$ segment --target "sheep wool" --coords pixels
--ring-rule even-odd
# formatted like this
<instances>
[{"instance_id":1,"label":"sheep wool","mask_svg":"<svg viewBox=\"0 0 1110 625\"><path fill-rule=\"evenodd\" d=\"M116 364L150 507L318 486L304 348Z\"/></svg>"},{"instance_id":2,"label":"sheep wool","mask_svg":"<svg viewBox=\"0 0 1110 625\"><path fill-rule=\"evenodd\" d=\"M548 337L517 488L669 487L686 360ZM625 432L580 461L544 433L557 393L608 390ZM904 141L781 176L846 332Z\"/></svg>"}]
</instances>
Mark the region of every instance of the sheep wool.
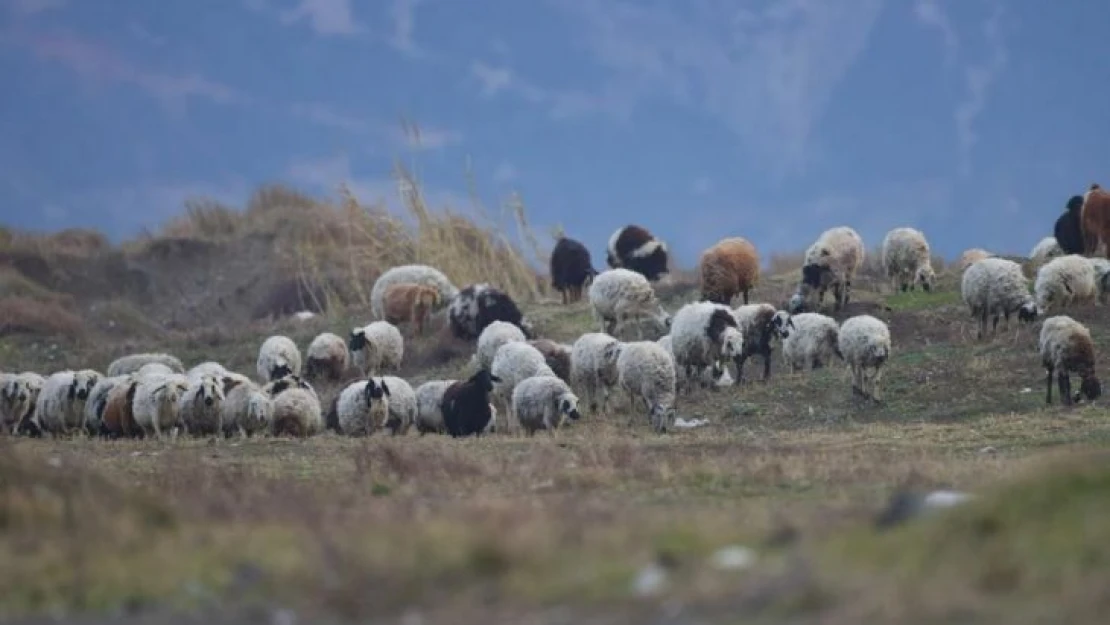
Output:
<instances>
[{"instance_id":1,"label":"sheep wool","mask_svg":"<svg viewBox=\"0 0 1110 625\"><path fill-rule=\"evenodd\" d=\"M601 272L592 282L588 292L589 300L595 320L600 324L600 331L615 336L622 330L625 324L634 319L649 318L666 331L671 328L672 318L658 301L650 282L642 274L623 268L618 268ZM637 324L637 336L642 338L642 328Z\"/></svg>"},{"instance_id":2,"label":"sheep wool","mask_svg":"<svg viewBox=\"0 0 1110 625\"><path fill-rule=\"evenodd\" d=\"M273 419L273 399L253 382L248 380L235 386L229 390L220 406L222 427L226 437L238 433L243 437L249 437L257 433L262 433L270 430Z\"/></svg>"},{"instance_id":3,"label":"sheep wool","mask_svg":"<svg viewBox=\"0 0 1110 625\"><path fill-rule=\"evenodd\" d=\"M132 404L132 414L135 424L148 436L162 437L163 431L167 433L179 427L178 400L189 389L189 380L184 374L162 375L153 375L140 378L135 389Z\"/></svg>"},{"instance_id":4,"label":"sheep wool","mask_svg":"<svg viewBox=\"0 0 1110 625\"><path fill-rule=\"evenodd\" d=\"M441 303L449 302L455 298L459 291L442 272L431 266L415 264L394 267L383 273L375 282L371 290L370 298L371 302L371 313L376 320L384 319L384 302L386 290L392 285L406 283L427 285L436 288L439 292Z\"/></svg>"},{"instance_id":5,"label":"sheep wool","mask_svg":"<svg viewBox=\"0 0 1110 625\"><path fill-rule=\"evenodd\" d=\"M189 385L178 399L177 406L178 417L186 432L193 435L211 436L223 433L223 420L222 405L226 397L222 379L212 375L203 375L189 380Z\"/></svg>"},{"instance_id":6,"label":"sheep wool","mask_svg":"<svg viewBox=\"0 0 1110 625\"><path fill-rule=\"evenodd\" d=\"M571 384L585 401L591 414L607 413L609 400L613 389L617 386L616 351L606 349L610 346L618 344L618 340L607 334L593 332L581 335L573 344L571 350Z\"/></svg>"},{"instance_id":7,"label":"sheep wool","mask_svg":"<svg viewBox=\"0 0 1110 625\"><path fill-rule=\"evenodd\" d=\"M673 358L664 348L654 341L639 341L627 343L620 343L606 347L607 351L617 351L618 384L630 397L630 409L634 412L639 402L647 407L649 417L655 431L664 433L673 422L675 414L674 406L676 394L676 369Z\"/></svg>"},{"instance_id":8,"label":"sheep wool","mask_svg":"<svg viewBox=\"0 0 1110 625\"><path fill-rule=\"evenodd\" d=\"M334 420L334 425L341 433L351 436L369 435L377 429L386 427L390 417L389 410L392 390L388 383L372 379L355 381L346 386L337 397L332 408L333 415L329 415L328 421Z\"/></svg>"},{"instance_id":9,"label":"sheep wool","mask_svg":"<svg viewBox=\"0 0 1110 625\"><path fill-rule=\"evenodd\" d=\"M827 230L807 249L802 270L802 279L795 294L791 300L791 313L801 312L803 307L810 301L816 292L816 306L821 306L828 288L833 289L835 299L834 310L839 310L850 302L851 284L856 272L866 259L862 237L851 227L840 226Z\"/></svg>"},{"instance_id":10,"label":"sheep wool","mask_svg":"<svg viewBox=\"0 0 1110 625\"><path fill-rule=\"evenodd\" d=\"M979 248L972 248L963 252L959 260L960 272L966 271L966 269L974 263L985 258L992 257L992 253L986 250Z\"/></svg>"},{"instance_id":11,"label":"sheep wool","mask_svg":"<svg viewBox=\"0 0 1110 625\"><path fill-rule=\"evenodd\" d=\"M528 341L522 330L514 324L503 321L494 321L482 331L477 342L475 357L472 364L478 368L489 368L492 364L494 356L499 348L505 343L516 341L523 342Z\"/></svg>"},{"instance_id":12,"label":"sheep wool","mask_svg":"<svg viewBox=\"0 0 1110 625\"><path fill-rule=\"evenodd\" d=\"M46 378L35 406L33 419L38 428L56 434L68 434L85 428L85 405L93 388L102 376L96 371L86 369L78 371L68 370L55 373Z\"/></svg>"},{"instance_id":13,"label":"sheep wool","mask_svg":"<svg viewBox=\"0 0 1110 625\"><path fill-rule=\"evenodd\" d=\"M257 363L257 373L260 381L267 383L281 378L287 375L300 375L302 362L300 351L294 342L286 336L277 335L266 339L260 347Z\"/></svg>"},{"instance_id":14,"label":"sheep wool","mask_svg":"<svg viewBox=\"0 0 1110 625\"><path fill-rule=\"evenodd\" d=\"M893 289L904 291L911 290L918 284L926 291L931 291L936 275L931 263L931 254L930 247L923 233L917 229L906 227L900 227L889 231L883 240L882 249L882 261L887 277L891 280Z\"/></svg>"},{"instance_id":15,"label":"sheep wool","mask_svg":"<svg viewBox=\"0 0 1110 625\"><path fill-rule=\"evenodd\" d=\"M160 364L169 368L172 373L185 373L184 364L177 357L164 353L138 353L124 356L111 362L105 372L106 377L115 377L135 373L144 365L154 363Z\"/></svg>"},{"instance_id":16,"label":"sheep wool","mask_svg":"<svg viewBox=\"0 0 1110 625\"><path fill-rule=\"evenodd\" d=\"M522 381L514 388L512 395L513 411L525 432L530 436L538 430L543 429L552 432L562 426L567 419L577 421L580 417L578 409L578 398L564 381L556 377L544 376L528 378Z\"/></svg>"},{"instance_id":17,"label":"sheep wool","mask_svg":"<svg viewBox=\"0 0 1110 625\"><path fill-rule=\"evenodd\" d=\"M1099 303L1106 304L1110 295L1110 260L1102 258L1088 258L1094 270Z\"/></svg>"},{"instance_id":18,"label":"sheep wool","mask_svg":"<svg viewBox=\"0 0 1110 625\"><path fill-rule=\"evenodd\" d=\"M1098 286L1094 267L1088 259L1080 255L1057 256L1041 266L1037 273L1034 285L1034 296L1039 314L1043 314L1052 309L1094 304L1098 296Z\"/></svg>"},{"instance_id":19,"label":"sheep wool","mask_svg":"<svg viewBox=\"0 0 1110 625\"><path fill-rule=\"evenodd\" d=\"M569 384L571 363L571 346L553 341L549 339L536 339L528 342L544 355L545 361L555 374L555 375Z\"/></svg>"},{"instance_id":20,"label":"sheep wool","mask_svg":"<svg viewBox=\"0 0 1110 625\"><path fill-rule=\"evenodd\" d=\"M593 267L590 252L581 242L561 235L552 251L549 262L549 270L552 288L562 294L562 304L574 303L581 299L583 288L598 274L597 270Z\"/></svg>"},{"instance_id":21,"label":"sheep wool","mask_svg":"<svg viewBox=\"0 0 1110 625\"><path fill-rule=\"evenodd\" d=\"M296 375L290 375L269 383L262 389L272 396L273 408L273 416L271 424L271 433L275 436L286 436L305 438L320 433L324 428L324 421L319 399L311 385Z\"/></svg>"},{"instance_id":22,"label":"sheep wool","mask_svg":"<svg viewBox=\"0 0 1110 625\"><path fill-rule=\"evenodd\" d=\"M794 327L790 315L785 311L776 310L770 303L745 304L732 310L743 339L743 348L740 354L734 357L733 361L737 369L737 383L743 380L743 366L747 359L755 355L762 356L764 365L763 372L764 381L770 377L773 341L777 339L786 339Z\"/></svg>"},{"instance_id":23,"label":"sheep wool","mask_svg":"<svg viewBox=\"0 0 1110 625\"><path fill-rule=\"evenodd\" d=\"M491 377L499 379L493 383L493 393L500 405L507 408L506 425L513 419L511 407L511 395L515 386L525 379L535 376L548 376L557 377L552 369L547 365L546 360L540 351L528 343L510 342L498 349L490 369Z\"/></svg>"},{"instance_id":24,"label":"sheep wool","mask_svg":"<svg viewBox=\"0 0 1110 625\"><path fill-rule=\"evenodd\" d=\"M421 284L407 283L391 284L384 292L384 320L397 325L410 322L416 335L422 335L432 312L439 306L440 300L439 290L434 287Z\"/></svg>"},{"instance_id":25,"label":"sheep wool","mask_svg":"<svg viewBox=\"0 0 1110 625\"><path fill-rule=\"evenodd\" d=\"M229 372L222 364L212 361L207 361L198 364L188 370L185 374L190 380L197 379L205 376L220 377L226 376Z\"/></svg>"},{"instance_id":26,"label":"sheep wool","mask_svg":"<svg viewBox=\"0 0 1110 625\"><path fill-rule=\"evenodd\" d=\"M783 340L783 362L794 372L802 371L808 366L813 369L821 368L830 362L834 356L843 359L839 346L839 326L833 318L822 314L809 312L796 314L791 317L793 329Z\"/></svg>"},{"instance_id":27,"label":"sheep wool","mask_svg":"<svg viewBox=\"0 0 1110 625\"><path fill-rule=\"evenodd\" d=\"M839 350L848 364L852 375L853 392L877 401L880 399L878 388L884 365L891 356L891 336L886 323L870 315L865 314L852 317L844 321L840 328L838 342Z\"/></svg>"},{"instance_id":28,"label":"sheep wool","mask_svg":"<svg viewBox=\"0 0 1110 625\"><path fill-rule=\"evenodd\" d=\"M409 383L400 377L392 376L384 376L378 381L382 385L388 384L390 391L388 406L388 418L384 426L394 435L404 435L415 422L418 408L415 392Z\"/></svg>"},{"instance_id":29,"label":"sheep wool","mask_svg":"<svg viewBox=\"0 0 1110 625\"><path fill-rule=\"evenodd\" d=\"M38 428L31 425L34 420L35 407L46 381L42 376L32 372L24 372L19 374L9 373L0 375L0 426L10 432L15 433L19 431L21 426Z\"/></svg>"},{"instance_id":30,"label":"sheep wool","mask_svg":"<svg viewBox=\"0 0 1110 625\"><path fill-rule=\"evenodd\" d=\"M176 373L173 369L159 362L151 362L141 366L135 373L131 374L136 377L141 377L149 375L172 375Z\"/></svg>"},{"instance_id":31,"label":"sheep wool","mask_svg":"<svg viewBox=\"0 0 1110 625\"><path fill-rule=\"evenodd\" d=\"M306 351L305 377L310 380L327 379L333 381L339 381L343 376L348 366L350 357L347 344L342 337L330 332L325 332L316 336L310 343Z\"/></svg>"},{"instance_id":32,"label":"sheep wool","mask_svg":"<svg viewBox=\"0 0 1110 625\"><path fill-rule=\"evenodd\" d=\"M116 386L131 379L131 375L118 375L114 376L101 377L93 387L84 406L85 418L85 428L91 436L102 432L102 416L107 404L109 395ZM150 363L163 366L159 363Z\"/></svg>"},{"instance_id":33,"label":"sheep wool","mask_svg":"<svg viewBox=\"0 0 1110 625\"><path fill-rule=\"evenodd\" d=\"M744 304L749 304L749 292L758 284L760 272L760 262L758 253L753 244L741 237L725 238L703 252L699 259L697 268L702 298L713 303L729 305L738 294L742 294Z\"/></svg>"},{"instance_id":34,"label":"sheep wool","mask_svg":"<svg viewBox=\"0 0 1110 625\"><path fill-rule=\"evenodd\" d=\"M961 292L963 300L970 310L972 317L979 320L977 338L981 339L986 332L988 319L993 317L992 331L996 329L1000 318L1004 316L1008 327L1010 316L1016 311L1021 322L1032 322L1037 317L1037 307L1028 287L1028 282L1020 266L1016 262L996 257L990 257L975 262L964 271L961 282Z\"/></svg>"},{"instance_id":35,"label":"sheep wool","mask_svg":"<svg viewBox=\"0 0 1110 625\"><path fill-rule=\"evenodd\" d=\"M397 327L385 321L374 321L363 327L352 329L348 343L348 346L353 364L363 375L379 375L400 369L404 354L404 341L402 335Z\"/></svg>"},{"instance_id":36,"label":"sheep wool","mask_svg":"<svg viewBox=\"0 0 1110 625\"><path fill-rule=\"evenodd\" d=\"M453 379L445 380L431 380L420 385L414 390L417 406L416 428L421 435L429 433L446 433L441 406L445 390L458 381Z\"/></svg>"},{"instance_id":37,"label":"sheep wool","mask_svg":"<svg viewBox=\"0 0 1110 625\"><path fill-rule=\"evenodd\" d=\"M671 333L671 343L674 362L686 389L692 388L691 382L698 380L705 386L703 372L711 368L722 359L732 360L742 354L744 341L736 318L727 306L708 302L694 302L683 306L675 315Z\"/></svg>"},{"instance_id":38,"label":"sheep wool","mask_svg":"<svg viewBox=\"0 0 1110 625\"><path fill-rule=\"evenodd\" d=\"M1089 329L1069 316L1060 315L1046 318L1041 329L1038 345L1042 363L1046 371L1046 404L1051 404L1052 385L1054 374L1057 378L1061 402L1067 404L1084 399L1093 400L1101 396L1101 384L1095 373L1095 349L1093 340ZM1081 381L1080 388L1073 398L1071 394L1070 373L1079 374Z\"/></svg>"},{"instance_id":39,"label":"sheep wool","mask_svg":"<svg viewBox=\"0 0 1110 625\"><path fill-rule=\"evenodd\" d=\"M1060 246L1054 236L1048 236L1041 239L1032 249L1030 253L1030 259L1034 268L1038 268L1053 259L1064 255L1064 251Z\"/></svg>"}]
</instances>

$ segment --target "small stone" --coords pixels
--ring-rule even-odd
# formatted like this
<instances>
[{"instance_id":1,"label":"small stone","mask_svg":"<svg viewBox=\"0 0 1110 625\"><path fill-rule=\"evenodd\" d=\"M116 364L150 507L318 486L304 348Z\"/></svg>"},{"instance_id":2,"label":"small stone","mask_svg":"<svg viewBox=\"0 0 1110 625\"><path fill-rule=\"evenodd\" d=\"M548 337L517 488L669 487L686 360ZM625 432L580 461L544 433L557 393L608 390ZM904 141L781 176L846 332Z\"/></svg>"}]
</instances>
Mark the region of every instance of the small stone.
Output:
<instances>
[{"instance_id":1,"label":"small stone","mask_svg":"<svg viewBox=\"0 0 1110 625\"><path fill-rule=\"evenodd\" d=\"M740 545L732 545L718 550L712 555L711 560L714 567L721 570L743 570L749 568L755 563L757 556L754 550Z\"/></svg>"},{"instance_id":2,"label":"small stone","mask_svg":"<svg viewBox=\"0 0 1110 625\"><path fill-rule=\"evenodd\" d=\"M997 453L997 449L992 446L988 446L979 450L978 454L993 454Z\"/></svg>"}]
</instances>

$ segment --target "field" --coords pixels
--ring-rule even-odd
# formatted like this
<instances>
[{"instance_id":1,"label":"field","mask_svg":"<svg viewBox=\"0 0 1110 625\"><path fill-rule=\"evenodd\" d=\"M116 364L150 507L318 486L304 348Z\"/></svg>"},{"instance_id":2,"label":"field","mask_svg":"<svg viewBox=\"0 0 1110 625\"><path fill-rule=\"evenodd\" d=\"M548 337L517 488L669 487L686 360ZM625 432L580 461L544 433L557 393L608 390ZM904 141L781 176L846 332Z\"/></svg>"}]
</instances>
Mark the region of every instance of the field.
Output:
<instances>
[{"instance_id":1,"label":"field","mask_svg":"<svg viewBox=\"0 0 1110 625\"><path fill-rule=\"evenodd\" d=\"M892 294L871 266L846 314L871 313L890 323L894 348L877 404L854 397L843 365L794 375L782 369L777 348L771 379L680 398L679 417L710 419L706 427L655 436L644 417L587 418L557 434L456 440L432 436L240 440L110 441L0 439L0 619L69 614L75 622L558 623L1101 623L1110 599L1110 423L1101 404L1069 408L1044 405L1044 373L1035 349L1038 326L1014 326L981 343L957 293L958 275L946 270L935 293ZM210 358L250 374L262 338L281 331L303 346L325 328L341 334L367 319L360 291L383 265L421 260L450 240L487 255L486 267L462 266L442 257L457 283L491 275L524 302L541 335L567 342L594 328L585 305L559 306L516 249L480 237L487 231L462 217L431 214L415 226L412 249L378 250L383 221L343 246L330 239L350 230L314 231L311 241L251 230L218 207L209 207L132 248L120 250L71 234L64 252L58 240L7 236L1 309L25 311L18 325L10 312L0 342L0 370L99 368L126 352L161 348L192 364ZM979 495L960 508L879 531L873 521L896 492L954 488ZM463 374L471 348L446 339L441 330L409 344L403 374L412 382ZM178 293L126 286L105 300L50 276L81 266L91 281L99 262L105 265L101 288L125 266L148 272L145 285L178 280ZM797 262L778 256L755 293L755 301L783 302L797 280ZM1101 306L1069 311L1091 328L1102 355L1110 345L1110 322ZM659 292L670 311L697 296L688 276L679 271ZM229 296L264 273L257 262L273 263L295 280ZM228 253L255 239L263 247L287 251L261 261ZM305 322L286 316L305 305L307 292L321 314ZM432 238L432 232L461 225L475 236ZM374 213L341 203L327 215ZM720 562L729 549L740 556L729 567ZM203 230L204 219L228 220Z\"/></svg>"}]
</instances>

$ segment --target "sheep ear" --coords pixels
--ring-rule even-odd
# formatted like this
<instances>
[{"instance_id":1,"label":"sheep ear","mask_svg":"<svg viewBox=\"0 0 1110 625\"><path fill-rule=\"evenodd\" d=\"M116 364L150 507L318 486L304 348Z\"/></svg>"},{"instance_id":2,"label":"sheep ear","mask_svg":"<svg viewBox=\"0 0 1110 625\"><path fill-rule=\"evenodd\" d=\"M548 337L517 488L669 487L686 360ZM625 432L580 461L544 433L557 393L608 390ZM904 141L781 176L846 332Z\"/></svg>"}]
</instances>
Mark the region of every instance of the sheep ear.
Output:
<instances>
[{"instance_id":1,"label":"sheep ear","mask_svg":"<svg viewBox=\"0 0 1110 625\"><path fill-rule=\"evenodd\" d=\"M385 396L391 396L390 391L383 379L380 383L380 387L382 391Z\"/></svg>"},{"instance_id":2,"label":"sheep ear","mask_svg":"<svg viewBox=\"0 0 1110 625\"><path fill-rule=\"evenodd\" d=\"M78 385L76 380L71 384L67 394L69 400L75 399Z\"/></svg>"},{"instance_id":3,"label":"sheep ear","mask_svg":"<svg viewBox=\"0 0 1110 625\"><path fill-rule=\"evenodd\" d=\"M241 384L242 380L234 378L229 376L223 378L222 383L225 394L229 392Z\"/></svg>"}]
</instances>

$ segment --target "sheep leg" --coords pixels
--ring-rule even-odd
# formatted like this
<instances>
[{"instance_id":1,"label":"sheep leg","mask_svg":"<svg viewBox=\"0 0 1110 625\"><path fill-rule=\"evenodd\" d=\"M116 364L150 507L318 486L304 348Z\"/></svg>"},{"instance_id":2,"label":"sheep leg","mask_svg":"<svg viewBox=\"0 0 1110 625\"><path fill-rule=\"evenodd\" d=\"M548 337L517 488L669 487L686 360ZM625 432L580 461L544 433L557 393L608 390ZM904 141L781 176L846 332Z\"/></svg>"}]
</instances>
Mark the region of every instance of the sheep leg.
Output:
<instances>
[{"instance_id":1,"label":"sheep leg","mask_svg":"<svg viewBox=\"0 0 1110 625\"><path fill-rule=\"evenodd\" d=\"M764 368L763 379L768 380L770 376L771 371L772 349L767 345L763 350L762 354L764 361Z\"/></svg>"},{"instance_id":2,"label":"sheep leg","mask_svg":"<svg viewBox=\"0 0 1110 625\"><path fill-rule=\"evenodd\" d=\"M750 290L746 289L742 291L744 305L748 305L749 303L749 291Z\"/></svg>"},{"instance_id":3,"label":"sheep leg","mask_svg":"<svg viewBox=\"0 0 1110 625\"><path fill-rule=\"evenodd\" d=\"M989 313L985 308L980 314L979 325L979 329L977 335L977 339L982 339L986 331L988 321Z\"/></svg>"},{"instance_id":4,"label":"sheep leg","mask_svg":"<svg viewBox=\"0 0 1110 625\"><path fill-rule=\"evenodd\" d=\"M1051 405L1052 401L1053 377L1054 371L1053 367L1046 367L1046 405Z\"/></svg>"},{"instance_id":5,"label":"sheep leg","mask_svg":"<svg viewBox=\"0 0 1110 625\"><path fill-rule=\"evenodd\" d=\"M1070 376L1065 368L1057 373L1058 386L1062 404L1069 406L1073 404L1073 399L1071 393Z\"/></svg>"}]
</instances>

